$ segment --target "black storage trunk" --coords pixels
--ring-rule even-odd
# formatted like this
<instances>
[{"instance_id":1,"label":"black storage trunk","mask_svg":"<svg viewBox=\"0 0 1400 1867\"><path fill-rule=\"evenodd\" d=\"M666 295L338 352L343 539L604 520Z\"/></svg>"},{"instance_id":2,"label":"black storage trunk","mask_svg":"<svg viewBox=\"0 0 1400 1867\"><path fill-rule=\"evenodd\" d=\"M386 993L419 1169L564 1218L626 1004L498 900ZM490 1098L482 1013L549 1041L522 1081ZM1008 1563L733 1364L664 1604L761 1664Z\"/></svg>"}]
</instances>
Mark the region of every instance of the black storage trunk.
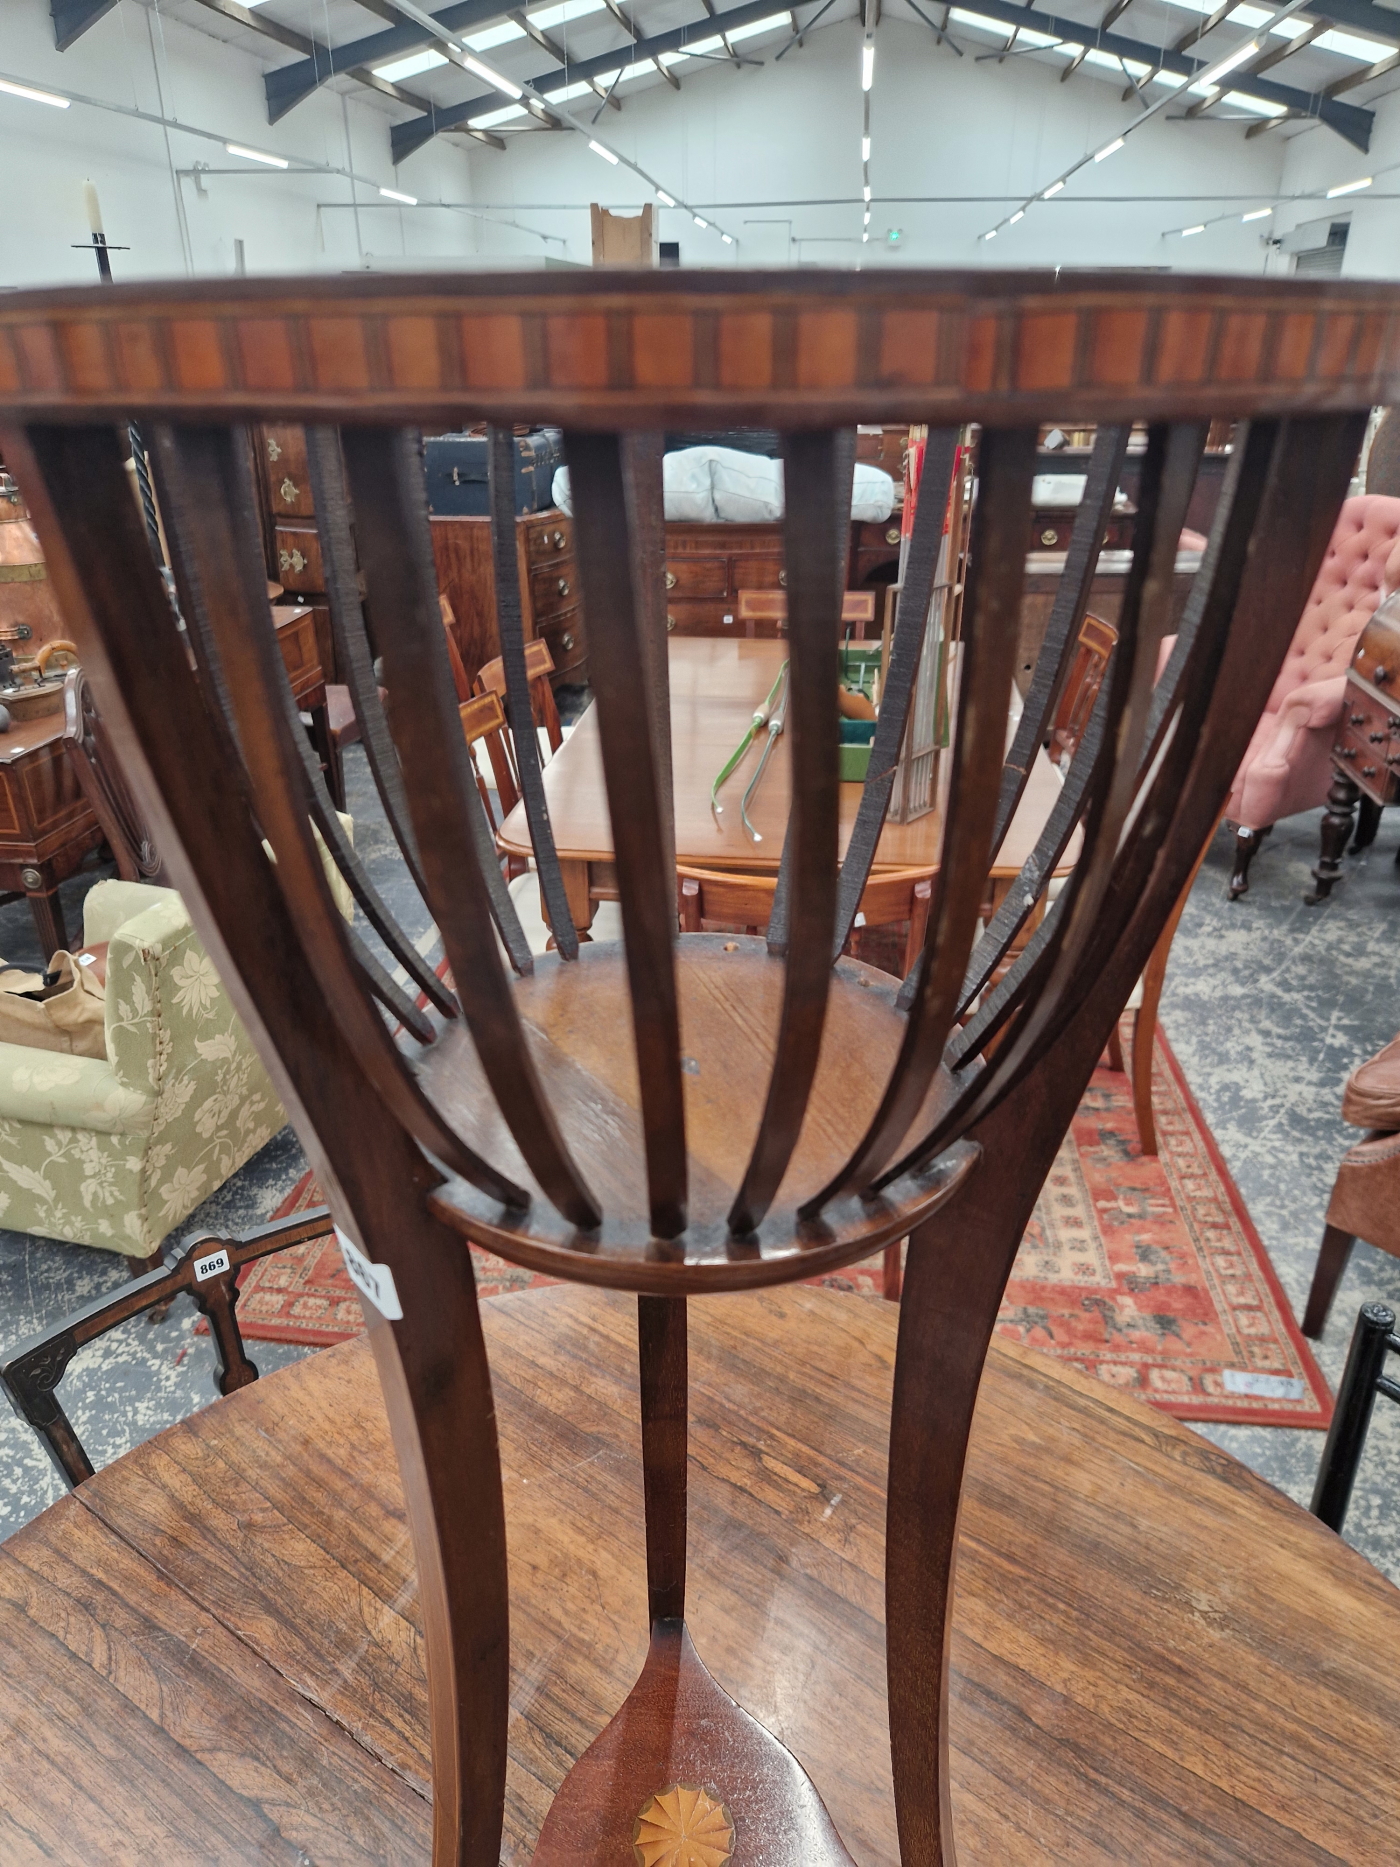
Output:
<instances>
[{"instance_id":1,"label":"black storage trunk","mask_svg":"<svg viewBox=\"0 0 1400 1867\"><path fill-rule=\"evenodd\" d=\"M489 512L487 439L485 435L449 434L424 439L425 466L429 512L435 515L484 516ZM552 506L552 482L556 469L564 464L561 432L543 429L514 437L516 515L532 513Z\"/></svg>"}]
</instances>

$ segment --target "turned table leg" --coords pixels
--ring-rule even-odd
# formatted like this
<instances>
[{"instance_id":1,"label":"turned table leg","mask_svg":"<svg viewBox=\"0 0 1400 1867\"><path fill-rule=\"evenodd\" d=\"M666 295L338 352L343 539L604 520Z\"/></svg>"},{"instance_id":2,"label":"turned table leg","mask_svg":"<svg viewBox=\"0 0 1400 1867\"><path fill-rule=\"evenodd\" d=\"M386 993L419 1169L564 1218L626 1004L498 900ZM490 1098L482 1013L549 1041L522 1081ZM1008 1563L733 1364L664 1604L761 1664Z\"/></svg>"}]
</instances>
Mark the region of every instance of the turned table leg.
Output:
<instances>
[{"instance_id":1,"label":"turned table leg","mask_svg":"<svg viewBox=\"0 0 1400 1867\"><path fill-rule=\"evenodd\" d=\"M41 946L45 965L54 952L68 949L65 921L57 887L47 891L25 890Z\"/></svg>"},{"instance_id":2,"label":"turned table leg","mask_svg":"<svg viewBox=\"0 0 1400 1867\"><path fill-rule=\"evenodd\" d=\"M1321 827L1321 845L1319 861L1313 871L1314 889L1303 897L1307 905L1315 905L1327 899L1342 871L1341 859L1351 836L1354 816L1360 793L1356 784L1345 772L1337 770L1327 796L1327 808Z\"/></svg>"}]
</instances>

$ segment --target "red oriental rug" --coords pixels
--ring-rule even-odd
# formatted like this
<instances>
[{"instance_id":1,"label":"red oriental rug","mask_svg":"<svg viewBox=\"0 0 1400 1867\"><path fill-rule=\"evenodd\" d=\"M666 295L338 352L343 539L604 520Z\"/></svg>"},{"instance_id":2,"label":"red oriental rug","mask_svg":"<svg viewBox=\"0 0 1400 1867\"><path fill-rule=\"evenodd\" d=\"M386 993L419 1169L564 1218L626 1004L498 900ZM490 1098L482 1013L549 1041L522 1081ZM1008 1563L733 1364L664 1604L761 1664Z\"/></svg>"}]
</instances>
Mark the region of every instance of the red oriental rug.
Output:
<instances>
[{"instance_id":1,"label":"red oriental rug","mask_svg":"<svg viewBox=\"0 0 1400 1867\"><path fill-rule=\"evenodd\" d=\"M1141 1156L1128 1077L1101 1067L1096 1070L1027 1230L1003 1306L999 1332L1187 1420L1324 1428L1331 1422L1332 1401L1244 1205L1161 1032L1153 1070L1159 1157ZM361 1332L360 1302L329 1230L325 1237L259 1261L244 1272L238 1313L246 1337L325 1346ZM480 1294L486 1298L551 1281L473 1247ZM880 1300L878 1259L814 1281ZM273 1217L287 1217L320 1202L319 1190L309 1172Z\"/></svg>"}]
</instances>

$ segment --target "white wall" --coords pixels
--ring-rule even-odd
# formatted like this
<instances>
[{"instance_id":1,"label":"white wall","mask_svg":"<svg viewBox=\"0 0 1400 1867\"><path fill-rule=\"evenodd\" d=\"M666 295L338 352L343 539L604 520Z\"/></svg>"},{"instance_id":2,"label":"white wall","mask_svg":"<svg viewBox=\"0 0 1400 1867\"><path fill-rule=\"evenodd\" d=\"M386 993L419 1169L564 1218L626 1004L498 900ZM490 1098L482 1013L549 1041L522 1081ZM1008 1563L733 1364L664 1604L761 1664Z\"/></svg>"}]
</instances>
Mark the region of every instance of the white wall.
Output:
<instances>
[{"instance_id":1,"label":"white wall","mask_svg":"<svg viewBox=\"0 0 1400 1867\"><path fill-rule=\"evenodd\" d=\"M1274 136L1246 142L1240 126L1155 120L1129 139L1121 152L1072 181L1059 201L1038 205L1017 228L986 245L977 236L1000 219L1012 201L933 206L896 201L899 195L1025 195L1050 182L1070 160L1111 140L1134 115L1117 85L1079 74L1061 85L1057 69L1025 59L977 64L971 34L962 60L938 47L931 31L886 15L880 26L872 102L872 242L861 247L859 26L853 19L818 29L778 64L771 57L782 40L747 45L765 69L682 71L681 96L659 86L629 95L623 113L606 112L597 129L615 148L637 160L673 193L692 201L742 242L731 251L679 211L660 210L660 238L679 239L684 263L772 263L783 258L789 229L756 224L790 222L794 259L823 263L1176 266L1260 271L1265 258L1255 228L1234 227L1188 243L1162 240L1162 232L1220 212L1219 194L1276 190L1286 149ZM514 204L522 218L568 235L570 258L589 261L588 201L635 208L644 198L636 177L603 163L579 137L540 133L513 138L507 153L472 151L474 197L479 203ZM1198 197L1188 202L1088 204L1083 195L1178 192ZM737 206L733 203L810 201L844 196L849 206ZM897 251L882 243L890 225L905 230Z\"/></svg>"},{"instance_id":2,"label":"white wall","mask_svg":"<svg viewBox=\"0 0 1400 1867\"><path fill-rule=\"evenodd\" d=\"M89 240L81 183L89 176L97 184L108 240L131 248L111 259L117 278L233 273L235 239L243 238L250 273L341 269L409 253L430 259L475 252L477 222L457 213L402 211L380 201L376 187L360 187L359 227L346 207L353 189L343 176L293 174L255 168L227 155L220 140L209 141L75 102L64 111L0 93L0 287L92 281L96 262L71 244ZM56 51L47 0L0 0L0 74L143 110L284 156L350 168L377 184L394 185L387 114L373 105L322 90L273 127L266 122L262 70L295 57L272 44L264 62L128 0L117 6L62 55ZM440 137L420 159L414 177L431 196L470 200L470 171L459 144ZM203 198L192 181L171 174L198 162L248 172L208 177Z\"/></svg>"},{"instance_id":3,"label":"white wall","mask_svg":"<svg viewBox=\"0 0 1400 1867\"><path fill-rule=\"evenodd\" d=\"M1396 163L1370 196L1353 197L1347 273L1400 275L1400 203L1376 198L1400 187L1400 96L1378 104L1373 152L1364 158L1324 127L1245 140L1241 126L1156 119L991 245L977 238L1013 204L1132 121L1118 83L1024 58L978 63L989 42L963 31L967 56L957 60L926 28L887 13L878 30L872 109L873 240L861 246L859 26L853 18L819 27L777 64L778 38L745 44L763 69L682 66L680 96L660 84L630 92L623 112L604 112L597 132L737 237L730 249L678 211L659 209L661 239L679 239L686 264L1101 265L1251 272L1289 269L1223 196L1314 191ZM109 238L132 249L113 258L118 277L230 274L239 237L252 273L431 263L539 263L546 255L589 263L588 202L637 209L644 196L637 178L603 163L576 134L514 134L505 153L441 137L392 170L388 113L363 96L324 90L269 127L261 73L292 58L271 44L265 58L250 56L132 0L121 2L65 54L55 52L47 0L0 0L0 74L139 108L294 158L353 169L368 181L357 189L343 176L248 171L195 183L171 174L198 161L239 168L215 142L75 103L65 112L0 94L0 287L92 279L81 185L87 175L98 182ZM376 185L470 206L472 213L383 205ZM1290 205L1264 226L1274 234L1329 210L1318 201ZM1188 242L1164 234L1219 213L1230 217ZM904 230L898 248L884 243L888 227Z\"/></svg>"}]
</instances>

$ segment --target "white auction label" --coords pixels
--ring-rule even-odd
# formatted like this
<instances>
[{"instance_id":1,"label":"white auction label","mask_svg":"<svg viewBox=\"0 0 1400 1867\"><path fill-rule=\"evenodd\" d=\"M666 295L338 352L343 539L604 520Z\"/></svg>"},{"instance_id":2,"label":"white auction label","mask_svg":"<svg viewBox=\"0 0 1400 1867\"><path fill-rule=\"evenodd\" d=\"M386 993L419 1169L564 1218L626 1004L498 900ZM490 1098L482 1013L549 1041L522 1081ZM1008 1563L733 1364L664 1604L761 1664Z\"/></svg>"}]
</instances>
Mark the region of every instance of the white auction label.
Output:
<instances>
[{"instance_id":1,"label":"white auction label","mask_svg":"<svg viewBox=\"0 0 1400 1867\"><path fill-rule=\"evenodd\" d=\"M229 1257L225 1249L194 1260L193 1267L196 1280L204 1281L229 1269Z\"/></svg>"},{"instance_id":2,"label":"white auction label","mask_svg":"<svg viewBox=\"0 0 1400 1867\"><path fill-rule=\"evenodd\" d=\"M1305 1396L1305 1384L1301 1379L1226 1368L1222 1372L1222 1383L1227 1393L1262 1398L1300 1400Z\"/></svg>"},{"instance_id":3,"label":"white auction label","mask_svg":"<svg viewBox=\"0 0 1400 1867\"><path fill-rule=\"evenodd\" d=\"M337 1225L335 1233L347 1271L352 1280L387 1321L402 1320L403 1312L391 1270L388 1266L373 1263Z\"/></svg>"}]
</instances>

